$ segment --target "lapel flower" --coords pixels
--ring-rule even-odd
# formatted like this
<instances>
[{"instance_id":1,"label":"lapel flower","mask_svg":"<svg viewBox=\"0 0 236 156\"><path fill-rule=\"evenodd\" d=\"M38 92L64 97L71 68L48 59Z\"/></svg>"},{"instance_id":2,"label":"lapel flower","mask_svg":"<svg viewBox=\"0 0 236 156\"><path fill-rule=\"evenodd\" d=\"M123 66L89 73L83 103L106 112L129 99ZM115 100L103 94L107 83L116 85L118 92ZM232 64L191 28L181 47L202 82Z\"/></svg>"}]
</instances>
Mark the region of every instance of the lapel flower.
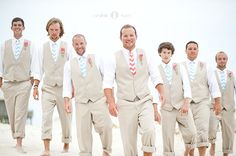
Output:
<instances>
[{"instance_id":1,"label":"lapel flower","mask_svg":"<svg viewBox=\"0 0 236 156\"><path fill-rule=\"evenodd\" d=\"M231 80L231 78L233 75L234 74L230 71L228 74L228 76Z\"/></svg>"},{"instance_id":2,"label":"lapel flower","mask_svg":"<svg viewBox=\"0 0 236 156\"><path fill-rule=\"evenodd\" d=\"M90 66L91 68L92 66L92 61L91 57L88 57L88 62Z\"/></svg>"},{"instance_id":3,"label":"lapel flower","mask_svg":"<svg viewBox=\"0 0 236 156\"><path fill-rule=\"evenodd\" d=\"M29 42L28 41L24 41L24 44L23 47L25 51L26 49L29 45Z\"/></svg>"},{"instance_id":4,"label":"lapel flower","mask_svg":"<svg viewBox=\"0 0 236 156\"><path fill-rule=\"evenodd\" d=\"M202 62L200 62L200 68L202 69L204 65L204 63Z\"/></svg>"},{"instance_id":5,"label":"lapel flower","mask_svg":"<svg viewBox=\"0 0 236 156\"><path fill-rule=\"evenodd\" d=\"M178 73L177 68L177 64L175 63L173 63L173 69L176 73L177 75Z\"/></svg>"},{"instance_id":6,"label":"lapel flower","mask_svg":"<svg viewBox=\"0 0 236 156\"><path fill-rule=\"evenodd\" d=\"M60 53L63 58L65 54L65 48L63 47L60 48Z\"/></svg>"},{"instance_id":7,"label":"lapel flower","mask_svg":"<svg viewBox=\"0 0 236 156\"><path fill-rule=\"evenodd\" d=\"M142 66L143 58L143 54L144 53L140 52L138 58L139 56L139 61Z\"/></svg>"}]
</instances>

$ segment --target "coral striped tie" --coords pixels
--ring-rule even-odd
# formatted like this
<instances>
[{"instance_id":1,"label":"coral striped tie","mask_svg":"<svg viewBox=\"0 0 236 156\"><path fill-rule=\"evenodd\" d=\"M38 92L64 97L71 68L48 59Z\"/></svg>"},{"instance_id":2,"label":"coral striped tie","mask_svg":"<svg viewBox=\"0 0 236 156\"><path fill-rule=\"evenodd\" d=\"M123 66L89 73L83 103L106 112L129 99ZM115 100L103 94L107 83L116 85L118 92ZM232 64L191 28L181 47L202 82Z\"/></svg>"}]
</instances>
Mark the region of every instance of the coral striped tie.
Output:
<instances>
[{"instance_id":1,"label":"coral striped tie","mask_svg":"<svg viewBox=\"0 0 236 156\"><path fill-rule=\"evenodd\" d=\"M136 70L134 58L133 53L130 52L129 55L129 68L132 74L135 75L136 74Z\"/></svg>"}]
</instances>

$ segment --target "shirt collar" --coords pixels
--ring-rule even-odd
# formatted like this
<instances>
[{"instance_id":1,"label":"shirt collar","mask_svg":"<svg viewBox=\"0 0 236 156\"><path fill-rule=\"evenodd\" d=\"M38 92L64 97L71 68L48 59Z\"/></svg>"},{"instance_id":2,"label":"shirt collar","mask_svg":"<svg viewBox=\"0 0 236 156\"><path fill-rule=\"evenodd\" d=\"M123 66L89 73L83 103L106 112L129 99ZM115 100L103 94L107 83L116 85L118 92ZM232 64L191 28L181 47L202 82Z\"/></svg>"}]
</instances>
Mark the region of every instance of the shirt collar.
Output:
<instances>
[{"instance_id":1,"label":"shirt collar","mask_svg":"<svg viewBox=\"0 0 236 156\"><path fill-rule=\"evenodd\" d=\"M17 39L14 37L12 39L13 44L14 42L15 44L18 39L20 41L21 44L24 40L24 39L22 36L21 38Z\"/></svg>"},{"instance_id":2,"label":"shirt collar","mask_svg":"<svg viewBox=\"0 0 236 156\"><path fill-rule=\"evenodd\" d=\"M127 54L129 54L130 51L127 49L123 47L122 46L122 51ZM136 46L131 52L131 53L135 54L136 52L136 48L137 50Z\"/></svg>"},{"instance_id":3,"label":"shirt collar","mask_svg":"<svg viewBox=\"0 0 236 156\"><path fill-rule=\"evenodd\" d=\"M171 59L166 65L166 62L165 64L162 60L161 63L162 67L165 68L167 64L169 67L170 67L174 64L173 63Z\"/></svg>"},{"instance_id":4,"label":"shirt collar","mask_svg":"<svg viewBox=\"0 0 236 156\"><path fill-rule=\"evenodd\" d=\"M88 54L86 52L81 56L76 53L76 56L75 56L78 60L82 57L87 58L88 56Z\"/></svg>"},{"instance_id":5,"label":"shirt collar","mask_svg":"<svg viewBox=\"0 0 236 156\"><path fill-rule=\"evenodd\" d=\"M55 44L59 47L61 43L61 39L59 39L55 42L51 40L49 38L49 42L51 46L52 44L57 43Z\"/></svg>"}]
</instances>

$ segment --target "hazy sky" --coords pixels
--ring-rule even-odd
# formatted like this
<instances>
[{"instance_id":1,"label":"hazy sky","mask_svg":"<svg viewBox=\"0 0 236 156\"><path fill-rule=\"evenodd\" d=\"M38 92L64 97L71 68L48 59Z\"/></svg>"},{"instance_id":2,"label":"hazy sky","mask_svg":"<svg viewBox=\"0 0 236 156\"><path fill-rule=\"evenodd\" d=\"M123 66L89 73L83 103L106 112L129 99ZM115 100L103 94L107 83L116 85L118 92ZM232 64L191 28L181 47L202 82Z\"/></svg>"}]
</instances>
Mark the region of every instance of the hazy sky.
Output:
<instances>
[{"instance_id":1,"label":"hazy sky","mask_svg":"<svg viewBox=\"0 0 236 156\"><path fill-rule=\"evenodd\" d=\"M198 41L200 50L199 54L199 58L204 61L209 62L211 66L215 67L214 57L216 52L222 50L229 54L229 59L228 67L236 73L236 67L235 63L236 59L236 0L114 0L25 0L0 0L0 43L13 36L10 29L12 17L22 17L25 21L26 30L24 32L25 37L34 41L36 45L40 45L46 39L47 35L45 28L47 21L53 17L57 17L61 19L64 24L65 30L64 40L70 42L73 35L80 32L86 36L88 43L87 51L104 55L105 54L115 52L121 45L119 38L119 32L121 27L125 24L129 23L136 27L138 34L137 46L143 48L150 53L155 53L159 44L164 41L169 41L173 43L176 49L173 59L176 61L181 61L185 59L185 44L190 40ZM158 61L161 59L157 56Z\"/></svg>"}]
</instances>

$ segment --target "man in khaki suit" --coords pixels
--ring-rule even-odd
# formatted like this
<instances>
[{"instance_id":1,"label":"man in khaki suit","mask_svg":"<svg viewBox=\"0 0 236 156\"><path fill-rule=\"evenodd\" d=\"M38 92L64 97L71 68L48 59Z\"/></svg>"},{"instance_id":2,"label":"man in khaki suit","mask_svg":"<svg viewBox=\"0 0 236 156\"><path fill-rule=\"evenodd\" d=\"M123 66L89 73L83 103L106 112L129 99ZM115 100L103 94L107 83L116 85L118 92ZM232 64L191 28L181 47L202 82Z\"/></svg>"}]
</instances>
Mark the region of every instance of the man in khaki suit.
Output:
<instances>
[{"instance_id":1,"label":"man in khaki suit","mask_svg":"<svg viewBox=\"0 0 236 156\"><path fill-rule=\"evenodd\" d=\"M105 94L109 107L110 114L116 117L118 115L119 122L124 151L125 156L138 156L137 147L137 132L138 127L142 136L142 149L145 156L151 156L155 151L155 137L154 116L154 112L152 104L152 98L148 86L148 80L150 75L156 89L160 92L160 100L163 101L163 89L162 80L158 71L156 67L155 61L150 59L142 49L138 49L135 44L137 37L136 29L131 25L124 25L120 31L120 38L123 44L122 49L115 53L110 59L105 62L104 69L104 82L103 86ZM116 79L117 87L117 102L116 104L112 89L114 81Z\"/></svg>"},{"instance_id":2,"label":"man in khaki suit","mask_svg":"<svg viewBox=\"0 0 236 156\"><path fill-rule=\"evenodd\" d=\"M102 145L103 152L102 156L109 156L109 153L111 153L112 135L112 123L103 91L102 86L102 74L103 72L101 59L93 54L89 54L85 53L87 43L85 37L81 34L77 34L72 38L74 50L76 51L77 55L72 59L65 64L64 71L63 94L64 97L65 107L68 113L71 113L72 111L71 103L69 102L72 97L72 89L74 86L75 105L76 117L77 133L78 142L80 150L80 156L92 156L92 125L94 125L95 132L99 133Z\"/></svg>"},{"instance_id":3,"label":"man in khaki suit","mask_svg":"<svg viewBox=\"0 0 236 156\"><path fill-rule=\"evenodd\" d=\"M171 61L171 58L175 50L173 44L169 42L164 42L159 45L158 52L162 60L161 65L160 63L159 68L164 84L164 95L166 99L161 108L162 122L163 149L164 156L170 156L175 155L174 150L174 142L175 126L177 122L183 138L185 145L185 151L184 156L188 156L191 149L195 148L196 140L196 130L190 107L190 102L192 97L190 84L188 76L186 70L182 64L178 64Z\"/></svg>"},{"instance_id":4,"label":"man in khaki suit","mask_svg":"<svg viewBox=\"0 0 236 156\"><path fill-rule=\"evenodd\" d=\"M62 96L63 86L63 74L64 64L69 58L71 54L68 48L68 44L60 39L64 35L64 30L63 25L60 19L56 18L53 18L48 21L46 28L47 32L48 32L49 40L45 42L39 51L38 62L36 62L38 69L38 74L35 78L34 91L34 98L38 100L39 94L38 89L39 83L43 75L42 96L41 100L42 104L42 138L44 145L45 150L43 151L42 156L46 156L50 155L50 142L52 138L52 123L53 111L56 105L60 119L62 131L62 142L64 143L63 152L68 152L69 146L70 141L71 143L71 114L68 114L64 108L64 101Z\"/></svg>"},{"instance_id":5,"label":"man in khaki suit","mask_svg":"<svg viewBox=\"0 0 236 156\"><path fill-rule=\"evenodd\" d=\"M234 114L235 110L235 105L234 96L236 92L236 80L232 72L226 68L228 57L226 53L221 51L216 54L215 59L215 60L217 64L217 70L216 68L215 73L221 92L222 96L221 101L221 108L222 106L221 114L218 116L214 115L213 108L211 108L210 122L209 131L209 140L211 144L210 153L211 156L215 156L215 143L217 134L217 130L220 122L222 131L222 150L224 154L222 155L227 156L229 155L227 154L233 153L234 143L234 136L235 124L234 120L235 120Z\"/></svg>"},{"instance_id":6,"label":"man in khaki suit","mask_svg":"<svg viewBox=\"0 0 236 156\"><path fill-rule=\"evenodd\" d=\"M214 102L214 110L217 115L219 114L221 110L220 101L221 94L216 79L214 72L205 64L207 63L202 62L197 59L199 49L198 44L197 42L193 41L189 41L186 45L186 47L187 61L183 63L187 70L189 76L192 93L192 99L190 103L190 105L192 112L195 124L197 131L197 147L199 152L199 156L205 156L206 150L208 146L208 132L209 128L210 108L211 103L210 98L210 93L212 98L213 96ZM190 152L191 155L194 155L194 150L193 148Z\"/></svg>"},{"instance_id":7,"label":"man in khaki suit","mask_svg":"<svg viewBox=\"0 0 236 156\"><path fill-rule=\"evenodd\" d=\"M13 38L5 41L1 47L0 60L0 86L2 89L4 96L5 103L11 128L13 138L16 139L16 148L18 152L25 153L22 147L22 140L25 136L25 127L28 109L28 102L33 82L33 77L34 73L33 62L35 62L35 49L31 41L24 38L22 33L25 29L24 24L24 20L18 17L17 17L12 20L11 30L13 31Z\"/></svg>"}]
</instances>

